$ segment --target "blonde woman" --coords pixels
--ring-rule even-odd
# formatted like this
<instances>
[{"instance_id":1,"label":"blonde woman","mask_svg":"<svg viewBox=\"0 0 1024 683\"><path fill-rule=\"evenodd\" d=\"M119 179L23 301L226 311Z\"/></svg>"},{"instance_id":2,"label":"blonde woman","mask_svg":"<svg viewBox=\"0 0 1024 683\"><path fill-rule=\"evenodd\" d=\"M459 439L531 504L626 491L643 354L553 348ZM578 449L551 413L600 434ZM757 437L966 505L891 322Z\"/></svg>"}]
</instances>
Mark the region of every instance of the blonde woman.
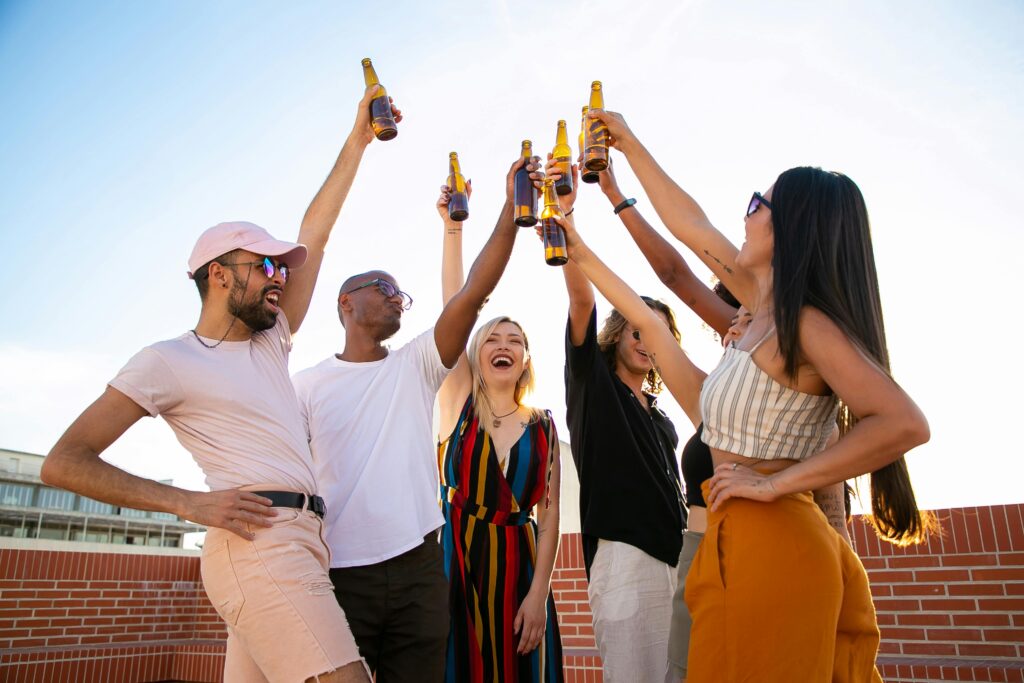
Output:
<instances>
[{"instance_id":1,"label":"blonde woman","mask_svg":"<svg viewBox=\"0 0 1024 683\"><path fill-rule=\"evenodd\" d=\"M559 540L559 444L550 412L529 407L523 402L534 386L534 376L527 336L518 322L502 315L483 324L439 391L440 433L438 448L442 506L445 520L442 535L446 573L450 582L450 625L446 665L446 681L563 681L561 647L550 582ZM446 225L443 264L443 291L446 299L461 286L461 224L447 220L448 189L444 186L437 206Z\"/></svg>"}]
</instances>

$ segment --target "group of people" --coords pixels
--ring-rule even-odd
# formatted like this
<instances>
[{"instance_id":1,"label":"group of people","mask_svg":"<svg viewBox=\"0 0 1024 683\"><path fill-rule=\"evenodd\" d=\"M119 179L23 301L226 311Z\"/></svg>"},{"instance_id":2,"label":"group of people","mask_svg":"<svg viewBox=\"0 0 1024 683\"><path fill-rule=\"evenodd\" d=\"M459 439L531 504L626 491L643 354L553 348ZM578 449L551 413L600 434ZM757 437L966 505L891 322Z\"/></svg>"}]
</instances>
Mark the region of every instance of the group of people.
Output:
<instances>
[{"instance_id":1,"label":"group of people","mask_svg":"<svg viewBox=\"0 0 1024 683\"><path fill-rule=\"evenodd\" d=\"M338 159L303 218L297 242L282 242L251 222L221 223L200 235L188 263L203 304L196 328L138 352L56 443L43 466L44 481L112 504L172 513L208 526L201 564L205 591L227 626L226 681L562 681L562 650L550 584L559 542L560 443L550 411L528 405L534 375L526 329L505 315L475 327L480 310L500 279L519 231L513 220L513 177L524 165L534 183L560 172L552 160L518 159L511 167L498 223L470 269L463 274L461 225L448 218L449 187L442 187L437 206L444 223L441 312L433 326L397 349L386 346L413 301L386 270L354 274L340 285L336 309L345 334L343 350L290 378L288 360L293 338L307 312L329 236L373 134L369 106L378 86L365 93ZM916 507L902 454L928 439L927 421L890 375L866 211L860 191L847 177L813 168L790 169L746 207L746 240L739 250L712 226L698 204L667 176L616 112L594 110L668 229L715 273L720 284L709 289L619 189L612 166L599 174L599 186L663 283L723 338L723 361L708 375L683 353L673 310L661 301L639 296L589 249L576 229L575 192L560 196L569 260L563 271L569 302L565 342L566 417L579 482L583 549L596 637L607 681L879 681L874 665L879 638L865 572L849 544L843 500L845 479L872 472L872 514L880 535L900 544L922 539L930 522ZM161 414L204 472L210 492L190 492L130 474L104 462L99 455L140 418ZM697 428L677 460L678 431L656 402L664 385ZM615 307L599 330L594 287Z\"/></svg>"}]
</instances>

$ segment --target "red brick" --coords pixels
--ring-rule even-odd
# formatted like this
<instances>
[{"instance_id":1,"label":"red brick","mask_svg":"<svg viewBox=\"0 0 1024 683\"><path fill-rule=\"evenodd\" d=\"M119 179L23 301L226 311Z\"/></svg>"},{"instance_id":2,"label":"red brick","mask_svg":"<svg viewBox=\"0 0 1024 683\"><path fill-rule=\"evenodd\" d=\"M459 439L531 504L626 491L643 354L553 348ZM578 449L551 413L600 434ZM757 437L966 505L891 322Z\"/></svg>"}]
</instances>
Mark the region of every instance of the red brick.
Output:
<instances>
[{"instance_id":1,"label":"red brick","mask_svg":"<svg viewBox=\"0 0 1024 683\"><path fill-rule=\"evenodd\" d=\"M966 569L938 569L934 570L920 570L914 573L917 581L938 582L965 582L970 581L970 572Z\"/></svg>"},{"instance_id":2,"label":"red brick","mask_svg":"<svg viewBox=\"0 0 1024 683\"><path fill-rule=\"evenodd\" d=\"M929 599L921 600L921 609L927 611L972 611L976 609L975 600L946 598L947 599Z\"/></svg>"},{"instance_id":3,"label":"red brick","mask_svg":"<svg viewBox=\"0 0 1024 683\"><path fill-rule=\"evenodd\" d=\"M904 583L914 581L914 572L911 570L877 570L869 572L869 577L871 584L886 583Z\"/></svg>"},{"instance_id":4,"label":"red brick","mask_svg":"<svg viewBox=\"0 0 1024 683\"><path fill-rule=\"evenodd\" d=\"M928 629L926 638L930 641L943 641L964 642L969 641L973 642L982 640L982 631L977 629Z\"/></svg>"},{"instance_id":5,"label":"red brick","mask_svg":"<svg viewBox=\"0 0 1024 683\"><path fill-rule=\"evenodd\" d=\"M898 596L912 596L916 595L927 596L942 596L946 595L946 584L940 584L910 583L910 584L892 586L893 595Z\"/></svg>"},{"instance_id":6,"label":"red brick","mask_svg":"<svg viewBox=\"0 0 1024 683\"><path fill-rule=\"evenodd\" d=\"M979 567L996 566L998 562L995 554L958 554L956 555L943 555L940 559L942 566L959 567Z\"/></svg>"},{"instance_id":7,"label":"red brick","mask_svg":"<svg viewBox=\"0 0 1024 683\"><path fill-rule=\"evenodd\" d=\"M975 613L971 614L951 614L953 625L958 626L1010 626L1010 616L1006 614L996 614Z\"/></svg>"},{"instance_id":8,"label":"red brick","mask_svg":"<svg viewBox=\"0 0 1024 683\"><path fill-rule=\"evenodd\" d=\"M985 642L1005 642L1024 643L1024 629L985 629L983 633Z\"/></svg>"},{"instance_id":9,"label":"red brick","mask_svg":"<svg viewBox=\"0 0 1024 683\"><path fill-rule=\"evenodd\" d=\"M919 640L925 640L925 629L919 629L892 627L886 627L881 629L881 637L886 640L898 641Z\"/></svg>"},{"instance_id":10,"label":"red brick","mask_svg":"<svg viewBox=\"0 0 1024 683\"><path fill-rule=\"evenodd\" d=\"M962 643L957 646L961 656L972 657L1017 657L1017 649L1012 645L983 644L971 643Z\"/></svg>"},{"instance_id":11,"label":"red brick","mask_svg":"<svg viewBox=\"0 0 1024 683\"><path fill-rule=\"evenodd\" d=\"M976 581L1000 581L1004 582L1019 581L1024 581L1024 567L1016 568L978 569L972 570L972 578Z\"/></svg>"},{"instance_id":12,"label":"red brick","mask_svg":"<svg viewBox=\"0 0 1024 683\"><path fill-rule=\"evenodd\" d=\"M941 626L946 626L950 625L951 616L947 614L933 613L909 613L907 614L896 614L896 620L901 625Z\"/></svg>"},{"instance_id":13,"label":"red brick","mask_svg":"<svg viewBox=\"0 0 1024 683\"><path fill-rule=\"evenodd\" d=\"M903 643L902 648L903 654L910 655L954 656L957 654L956 645L951 643Z\"/></svg>"},{"instance_id":14,"label":"red brick","mask_svg":"<svg viewBox=\"0 0 1024 683\"><path fill-rule=\"evenodd\" d=\"M1006 553L997 553L998 564L1004 566L1024 566L1024 552L1006 552Z\"/></svg>"},{"instance_id":15,"label":"red brick","mask_svg":"<svg viewBox=\"0 0 1024 683\"><path fill-rule=\"evenodd\" d=\"M939 567L939 558L935 556L924 555L922 556L896 556L888 558L887 563L888 567L893 569Z\"/></svg>"},{"instance_id":16,"label":"red brick","mask_svg":"<svg viewBox=\"0 0 1024 683\"><path fill-rule=\"evenodd\" d=\"M979 609L983 611L1006 611L1019 613L1024 612L1024 598L990 598L992 599L984 598L978 600Z\"/></svg>"},{"instance_id":17,"label":"red brick","mask_svg":"<svg viewBox=\"0 0 1024 683\"><path fill-rule=\"evenodd\" d=\"M950 596L1000 596L1004 595L1004 587L1002 584L990 583L974 583L972 584L949 584L947 588Z\"/></svg>"}]
</instances>

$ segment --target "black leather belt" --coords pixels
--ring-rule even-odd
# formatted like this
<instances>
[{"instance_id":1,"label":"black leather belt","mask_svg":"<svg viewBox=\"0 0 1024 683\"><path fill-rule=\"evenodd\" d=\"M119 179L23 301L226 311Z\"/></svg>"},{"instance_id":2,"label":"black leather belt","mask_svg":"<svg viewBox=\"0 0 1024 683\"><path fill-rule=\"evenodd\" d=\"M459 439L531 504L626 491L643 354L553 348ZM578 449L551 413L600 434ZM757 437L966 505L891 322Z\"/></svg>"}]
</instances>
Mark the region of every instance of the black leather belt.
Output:
<instances>
[{"instance_id":1,"label":"black leather belt","mask_svg":"<svg viewBox=\"0 0 1024 683\"><path fill-rule=\"evenodd\" d=\"M323 518L325 513L325 505L324 501L320 496L314 495L307 496L306 494L296 492L278 491L253 491L251 492L272 500L272 507L285 507L301 509L307 509L315 513L318 517Z\"/></svg>"}]
</instances>

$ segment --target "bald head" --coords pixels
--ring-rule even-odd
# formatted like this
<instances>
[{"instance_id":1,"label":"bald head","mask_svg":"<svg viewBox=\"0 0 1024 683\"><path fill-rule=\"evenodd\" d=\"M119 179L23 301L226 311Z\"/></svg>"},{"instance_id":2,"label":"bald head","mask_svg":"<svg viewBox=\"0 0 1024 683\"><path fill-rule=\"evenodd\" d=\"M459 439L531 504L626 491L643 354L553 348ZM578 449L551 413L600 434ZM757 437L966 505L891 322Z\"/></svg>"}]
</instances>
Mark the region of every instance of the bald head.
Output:
<instances>
[{"instance_id":1,"label":"bald head","mask_svg":"<svg viewBox=\"0 0 1024 683\"><path fill-rule=\"evenodd\" d=\"M393 283L396 283L395 277L385 271L379 270L372 270L360 274L352 275L343 282L339 290L339 297L343 294L352 291L354 288L378 278L385 279Z\"/></svg>"}]
</instances>

